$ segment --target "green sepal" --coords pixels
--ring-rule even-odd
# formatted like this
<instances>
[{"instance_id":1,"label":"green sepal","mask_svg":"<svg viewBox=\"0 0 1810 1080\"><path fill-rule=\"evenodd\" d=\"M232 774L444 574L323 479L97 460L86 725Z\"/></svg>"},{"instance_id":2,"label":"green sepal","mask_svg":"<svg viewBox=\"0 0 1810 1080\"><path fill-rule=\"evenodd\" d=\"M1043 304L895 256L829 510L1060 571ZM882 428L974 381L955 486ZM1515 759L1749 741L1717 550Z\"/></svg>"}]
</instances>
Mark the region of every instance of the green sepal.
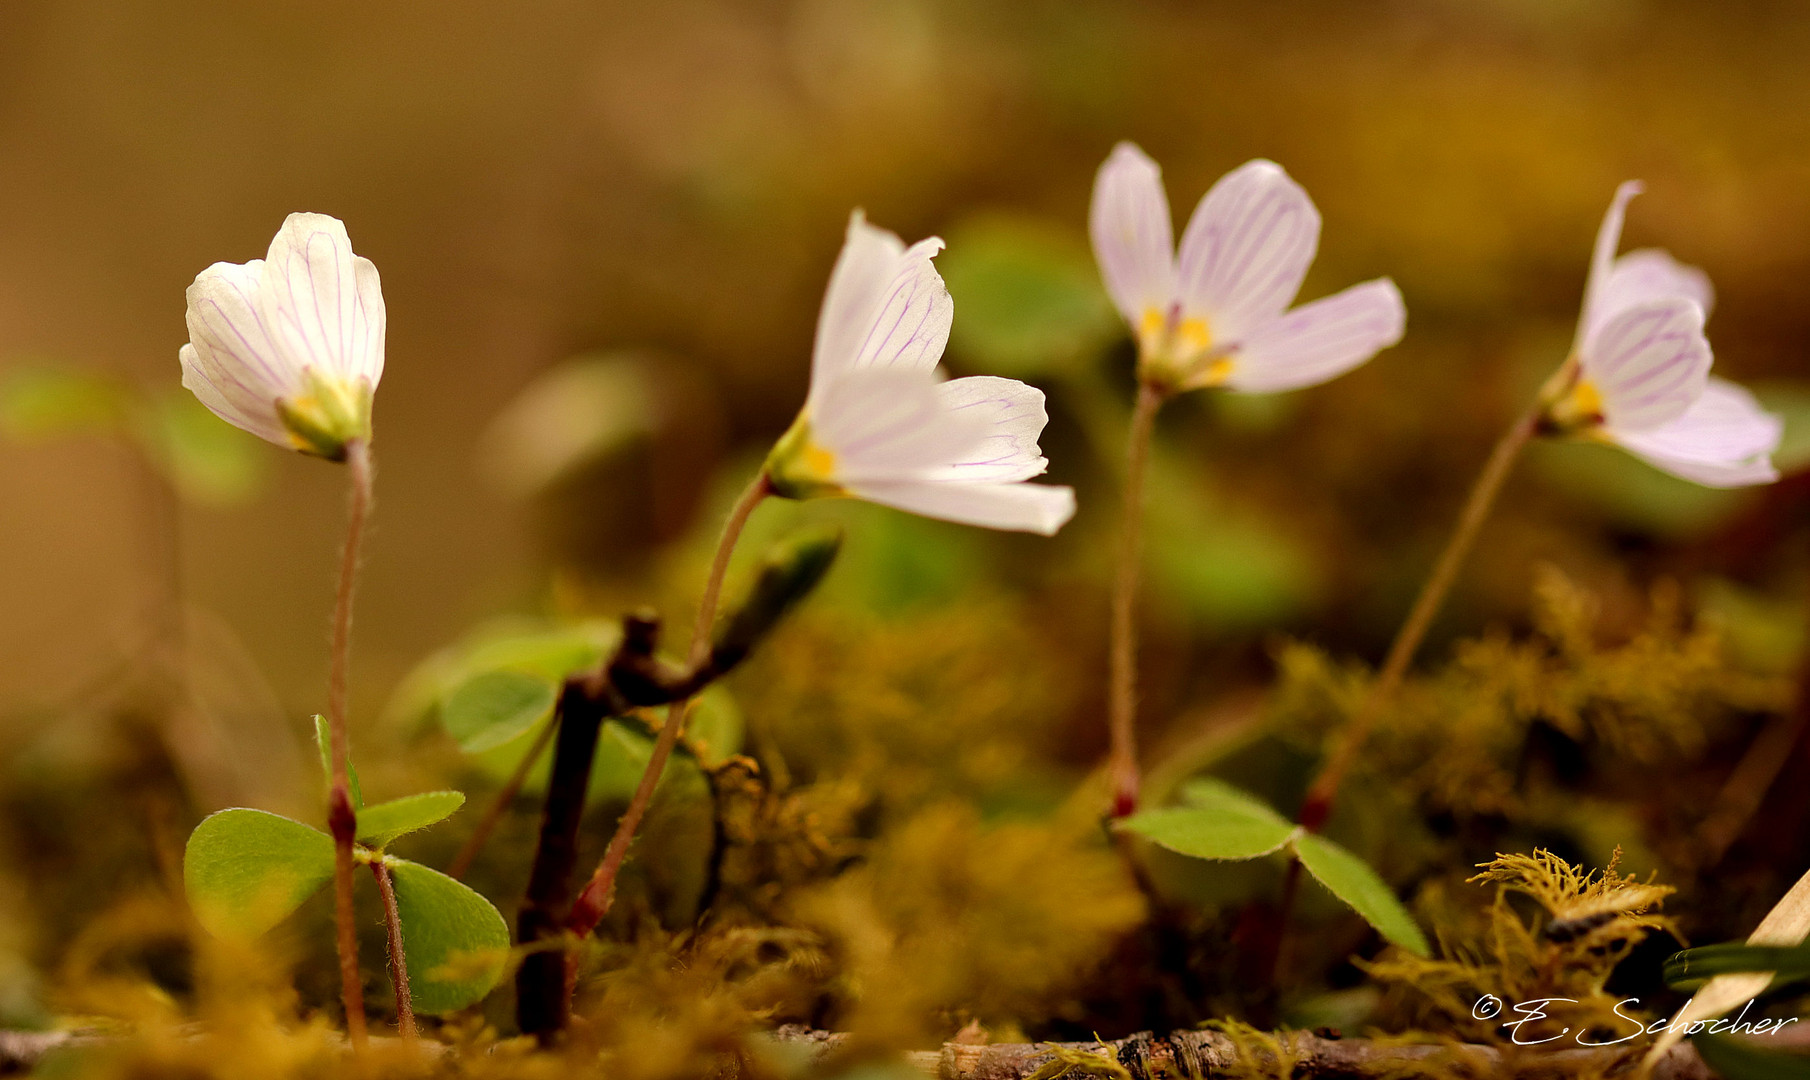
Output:
<instances>
[{"instance_id":1,"label":"green sepal","mask_svg":"<svg viewBox=\"0 0 1810 1080\"><path fill-rule=\"evenodd\" d=\"M319 714L313 716L316 740L324 775L330 787L333 774L331 751L330 732L325 717ZM355 767L348 756L347 767L350 799L354 810L363 809L364 802L359 778Z\"/></svg>"},{"instance_id":2,"label":"green sepal","mask_svg":"<svg viewBox=\"0 0 1810 1080\"><path fill-rule=\"evenodd\" d=\"M831 480L821 457L827 452L813 442L809 423L802 412L791 426L773 446L764 465L772 491L781 497L798 500L823 497L839 497L847 494L845 489Z\"/></svg>"},{"instance_id":3,"label":"green sepal","mask_svg":"<svg viewBox=\"0 0 1810 1080\"><path fill-rule=\"evenodd\" d=\"M718 667L725 670L741 660L771 631L781 618L815 589L834 562L843 541L843 529L828 523L804 527L773 546L764 556L754 582L742 604L723 621L714 641L712 655Z\"/></svg>"},{"instance_id":4,"label":"green sepal","mask_svg":"<svg viewBox=\"0 0 1810 1080\"><path fill-rule=\"evenodd\" d=\"M370 438L373 388L368 378L360 376L348 381L323 374L312 366L302 369L303 393L275 401L275 409L295 449L334 461L344 461L346 444L353 440Z\"/></svg>"}]
</instances>

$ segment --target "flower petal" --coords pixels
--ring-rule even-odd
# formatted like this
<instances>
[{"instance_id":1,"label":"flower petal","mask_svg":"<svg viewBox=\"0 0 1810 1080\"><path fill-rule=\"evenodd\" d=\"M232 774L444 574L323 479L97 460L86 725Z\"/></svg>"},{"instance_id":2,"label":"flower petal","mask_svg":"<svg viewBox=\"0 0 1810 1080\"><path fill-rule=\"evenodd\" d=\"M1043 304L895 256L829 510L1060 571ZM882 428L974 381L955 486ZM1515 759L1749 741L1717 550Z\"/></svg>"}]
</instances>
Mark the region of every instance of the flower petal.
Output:
<instances>
[{"instance_id":1,"label":"flower petal","mask_svg":"<svg viewBox=\"0 0 1810 1080\"><path fill-rule=\"evenodd\" d=\"M1182 238L1178 262L1178 288L1186 314L1204 319L1215 343L1236 342L1283 311L1295 297L1316 251L1321 219L1308 194L1275 163L1261 159L1247 163L1220 179L1200 201Z\"/></svg>"},{"instance_id":2,"label":"flower petal","mask_svg":"<svg viewBox=\"0 0 1810 1080\"><path fill-rule=\"evenodd\" d=\"M1325 382L1365 362L1377 352L1399 342L1404 331L1406 314L1400 292L1390 279L1384 278L1363 283L1297 308L1251 331L1231 359L1231 369L1223 384L1230 389L1251 392L1269 392L1295 389Z\"/></svg>"},{"instance_id":3,"label":"flower petal","mask_svg":"<svg viewBox=\"0 0 1810 1080\"><path fill-rule=\"evenodd\" d=\"M851 214L844 244L829 279L816 330L812 370L813 389L832 375L851 366L870 327L883 293L897 272L897 263L906 248L897 235L867 224L863 213L858 209Z\"/></svg>"},{"instance_id":4,"label":"flower petal","mask_svg":"<svg viewBox=\"0 0 1810 1080\"><path fill-rule=\"evenodd\" d=\"M1600 226L1595 242L1590 270L1587 277L1583 304L1573 347L1573 352L1580 352L1597 327L1606 320L1601 311L1601 299L1614 264L1628 202L1644 190L1640 181L1626 181L1619 186Z\"/></svg>"},{"instance_id":5,"label":"flower petal","mask_svg":"<svg viewBox=\"0 0 1810 1080\"><path fill-rule=\"evenodd\" d=\"M1593 321L1586 331L1586 338L1616 314L1638 304L1684 296L1698 303L1707 316L1714 306L1714 290L1707 275L1700 269L1680 263L1667 253L1658 249L1641 249L1616 259L1599 293L1593 312Z\"/></svg>"},{"instance_id":6,"label":"flower petal","mask_svg":"<svg viewBox=\"0 0 1810 1080\"><path fill-rule=\"evenodd\" d=\"M1587 340L1580 356L1583 374L1600 392L1606 426L1624 432L1649 429L1679 417L1703 391L1713 357L1702 331L1703 311L1694 300L1678 297L1633 306L1613 316Z\"/></svg>"},{"instance_id":7,"label":"flower petal","mask_svg":"<svg viewBox=\"0 0 1810 1080\"><path fill-rule=\"evenodd\" d=\"M1021 483L972 483L952 481L871 481L849 485L852 493L867 500L933 518L998 529L1052 535L1073 516L1076 506L1072 487Z\"/></svg>"},{"instance_id":8,"label":"flower petal","mask_svg":"<svg viewBox=\"0 0 1810 1080\"><path fill-rule=\"evenodd\" d=\"M1097 261L1108 293L1129 324L1136 331L1153 309L1165 316L1176 299L1173 230L1169 206L1162 184L1159 166L1133 143L1120 142L1097 173L1090 211L1090 232Z\"/></svg>"},{"instance_id":9,"label":"flower petal","mask_svg":"<svg viewBox=\"0 0 1810 1080\"><path fill-rule=\"evenodd\" d=\"M373 356L371 330L384 319L374 268L361 275L343 223L327 215L299 213L289 215L269 247L259 300L273 337L298 364L347 379L363 376L375 383L382 367L381 337ZM374 294L378 311L369 308Z\"/></svg>"},{"instance_id":10,"label":"flower petal","mask_svg":"<svg viewBox=\"0 0 1810 1080\"><path fill-rule=\"evenodd\" d=\"M936 389L941 409L965 419L972 418L984 423L982 440L965 450L959 460L949 462L935 472L936 479L995 482L1021 481L1044 473L1048 463L1038 448L1038 439L1048 420L1043 392L1015 379L976 375L939 384Z\"/></svg>"},{"instance_id":11,"label":"flower petal","mask_svg":"<svg viewBox=\"0 0 1810 1080\"><path fill-rule=\"evenodd\" d=\"M1624 432L1611 428L1604 432L1617 444L1663 470L1704 485L1714 487L1731 487L1773 482L1779 475L1769 459L1781 440L1783 424L1780 418L1763 410L1750 392L1734 383L1711 378L1700 395L1685 412L1669 422L1650 429Z\"/></svg>"},{"instance_id":12,"label":"flower petal","mask_svg":"<svg viewBox=\"0 0 1810 1080\"><path fill-rule=\"evenodd\" d=\"M249 400L216 366L204 363L197 348L192 343L183 345L179 352L183 386L191 391L208 409L230 424L274 443L288 447L291 443L273 406L274 399L264 402Z\"/></svg>"},{"instance_id":13,"label":"flower petal","mask_svg":"<svg viewBox=\"0 0 1810 1080\"><path fill-rule=\"evenodd\" d=\"M934 368L946 347L954 305L942 280L930 261L944 246L940 239L930 238L906 248L894 233L868 225L859 210L851 216L845 245L834 268L820 315L813 357L811 399L844 373L857 368L902 368L928 370Z\"/></svg>"},{"instance_id":14,"label":"flower petal","mask_svg":"<svg viewBox=\"0 0 1810 1080\"><path fill-rule=\"evenodd\" d=\"M224 420L283 446L290 443L275 412L276 399L297 393L302 383L299 369L272 334L258 301L265 265L262 259L243 264L217 263L204 270L188 288L186 317L191 343L180 352L185 384Z\"/></svg>"},{"instance_id":15,"label":"flower petal","mask_svg":"<svg viewBox=\"0 0 1810 1080\"><path fill-rule=\"evenodd\" d=\"M354 306L354 354L358 360L353 373L368 378L373 390L380 381L384 366L387 325L387 310L382 296L379 272L371 261L362 257L354 257L356 292Z\"/></svg>"},{"instance_id":16,"label":"flower petal","mask_svg":"<svg viewBox=\"0 0 1810 1080\"><path fill-rule=\"evenodd\" d=\"M960 459L985 441L990 423L983 413L953 412L945 406L937 376L931 371L880 368L849 371L831 380L808 406L812 439L834 456L834 479L843 484L863 480L919 479Z\"/></svg>"},{"instance_id":17,"label":"flower petal","mask_svg":"<svg viewBox=\"0 0 1810 1080\"><path fill-rule=\"evenodd\" d=\"M910 246L894 262L894 273L880 297L853 362L858 368L894 368L928 371L935 368L946 347L953 318L953 302L944 283L931 261L944 247L942 240L932 237Z\"/></svg>"}]
</instances>

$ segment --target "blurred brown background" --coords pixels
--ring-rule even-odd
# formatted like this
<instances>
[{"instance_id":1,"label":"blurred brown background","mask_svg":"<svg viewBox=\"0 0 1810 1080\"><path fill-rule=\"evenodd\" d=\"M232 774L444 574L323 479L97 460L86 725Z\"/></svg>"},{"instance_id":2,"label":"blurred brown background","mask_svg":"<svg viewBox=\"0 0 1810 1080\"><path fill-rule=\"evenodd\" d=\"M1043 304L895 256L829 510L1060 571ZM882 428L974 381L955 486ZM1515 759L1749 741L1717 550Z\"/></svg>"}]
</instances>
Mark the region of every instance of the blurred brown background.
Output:
<instances>
[{"instance_id":1,"label":"blurred brown background","mask_svg":"<svg viewBox=\"0 0 1810 1080\"><path fill-rule=\"evenodd\" d=\"M539 371L585 349L652 347L692 370L728 432L699 433L705 456L757 448L783 428L802 397L815 306L851 207L906 236L959 235L978 212L1006 213L1081 251L1092 172L1118 138L1136 139L1162 163L1178 218L1224 170L1257 155L1279 160L1309 189L1326 221L1306 298L1385 272L1399 281L1411 310L1406 344L1246 431L1178 407L1174 430L1231 430L1198 446L1234 493L1316 543L1320 585L1287 615L1373 657L1495 426L1566 345L1595 226L1617 181L1644 178L1626 246L1661 244L1709 271L1721 296L1711 327L1721 372L1748 379L1802 375L1810 321L1803 303L1810 240L1810 10L1791 4L1495 0L1231 4L894 0L245 4L13 1L0 7L0 365L53 361L174 387L186 284L211 261L257 258L288 211L334 213L382 272L389 313L388 368L377 400L379 505L358 618L355 709L371 716L407 667L484 614L539 607L555 542L534 510L477 481L473 454L487 422ZM91 438L0 444L0 702L10 711L49 706L104 668L136 625L142 476L119 448ZM182 511L187 595L235 630L292 717L320 707L327 602L342 513L339 473L320 462L258 446L272 473L268 489L242 505ZM1534 462L1509 496L1520 504L1484 555L1482 598L1524 599L1528 559L1578 548L1554 531L1602 525L1600 508ZM1058 401L1047 444L1056 478L1080 485L1082 513L1060 544L1083 545L1111 525L1111 472L1082 460L1076 422ZM992 370L961 348L965 297L958 287L956 370ZM1608 523L1584 546L1612 553L1626 524ZM1255 643L1267 627L1234 625L1226 634Z\"/></svg>"}]
</instances>

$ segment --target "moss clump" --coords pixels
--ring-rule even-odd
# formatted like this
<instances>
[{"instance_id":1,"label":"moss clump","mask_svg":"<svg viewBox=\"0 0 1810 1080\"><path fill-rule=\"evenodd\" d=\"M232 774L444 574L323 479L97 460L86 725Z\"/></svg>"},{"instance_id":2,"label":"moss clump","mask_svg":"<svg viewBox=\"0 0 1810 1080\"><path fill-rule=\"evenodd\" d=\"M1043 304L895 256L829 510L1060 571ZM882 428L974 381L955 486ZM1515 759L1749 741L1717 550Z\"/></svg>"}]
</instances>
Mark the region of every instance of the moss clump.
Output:
<instances>
[{"instance_id":1,"label":"moss clump","mask_svg":"<svg viewBox=\"0 0 1810 1080\"><path fill-rule=\"evenodd\" d=\"M1449 926L1440 933L1440 957L1422 958L1395 951L1363 968L1390 988L1389 1014L1405 1025L1471 1042L1526 1045L1568 1034L1600 1044L1630 1034L1634 1021L1617 1012L1622 997L1604 989L1613 971L1630 950L1655 930L1672 931L1671 921L1656 912L1673 888L1619 874L1614 861L1600 872L1583 870L1544 850L1528 854L1500 855L1469 881L1497 885L1494 901L1460 938ZM1544 1019L1516 1011L1516 1006L1536 1002ZM1532 899L1532 911L1517 910L1512 895ZM1512 1029L1503 1026L1523 1019L1527 1022Z\"/></svg>"}]
</instances>

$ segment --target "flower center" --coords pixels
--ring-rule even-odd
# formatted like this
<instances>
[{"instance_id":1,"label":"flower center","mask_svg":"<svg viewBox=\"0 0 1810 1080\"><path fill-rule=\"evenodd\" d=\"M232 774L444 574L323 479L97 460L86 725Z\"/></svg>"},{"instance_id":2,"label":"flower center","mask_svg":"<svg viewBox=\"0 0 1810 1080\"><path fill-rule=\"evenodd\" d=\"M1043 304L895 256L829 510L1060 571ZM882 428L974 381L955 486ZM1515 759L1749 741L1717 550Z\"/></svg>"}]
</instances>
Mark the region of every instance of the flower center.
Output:
<instances>
[{"instance_id":1,"label":"flower center","mask_svg":"<svg viewBox=\"0 0 1810 1080\"><path fill-rule=\"evenodd\" d=\"M1545 420L1556 433L1579 434L1602 425L1604 421L1602 393L1588 379L1580 378L1565 393L1547 406Z\"/></svg>"},{"instance_id":2,"label":"flower center","mask_svg":"<svg viewBox=\"0 0 1810 1080\"><path fill-rule=\"evenodd\" d=\"M1175 391L1223 384L1235 365L1226 348L1214 349L1215 342L1208 322L1203 317L1183 315L1179 304L1172 304L1167 311L1154 306L1145 309L1139 324L1140 372L1143 377Z\"/></svg>"},{"instance_id":3,"label":"flower center","mask_svg":"<svg viewBox=\"0 0 1810 1080\"><path fill-rule=\"evenodd\" d=\"M370 438L372 387L369 380L362 376L350 381L323 374L311 366L302 370L303 393L277 400L276 411L296 449L336 461L344 459L346 443L356 438Z\"/></svg>"},{"instance_id":4,"label":"flower center","mask_svg":"<svg viewBox=\"0 0 1810 1080\"><path fill-rule=\"evenodd\" d=\"M806 416L802 412L789 430L776 442L766 461L766 470L774 492L785 497L797 499L844 495L847 491L836 481L837 459L835 453L814 439Z\"/></svg>"}]
</instances>

